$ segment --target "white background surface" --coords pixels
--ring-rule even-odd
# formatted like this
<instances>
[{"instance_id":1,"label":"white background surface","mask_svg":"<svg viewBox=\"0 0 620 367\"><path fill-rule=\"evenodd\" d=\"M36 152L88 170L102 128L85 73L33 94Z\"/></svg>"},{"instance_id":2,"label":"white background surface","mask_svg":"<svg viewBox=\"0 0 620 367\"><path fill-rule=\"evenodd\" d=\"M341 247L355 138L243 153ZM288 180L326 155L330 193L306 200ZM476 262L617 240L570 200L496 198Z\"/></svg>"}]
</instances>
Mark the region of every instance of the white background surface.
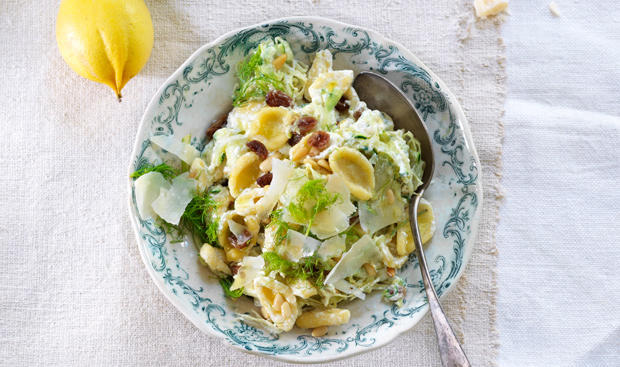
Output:
<instances>
[{"instance_id":1,"label":"white background surface","mask_svg":"<svg viewBox=\"0 0 620 367\"><path fill-rule=\"evenodd\" d=\"M616 1L582 1L556 0L563 17L553 17L547 7L548 1L513 1L510 5L511 15L503 26L503 35L506 45L508 84L505 123L503 188L506 196L498 230L498 327L500 338L499 365L504 366L620 366L620 217L620 3Z\"/></svg>"}]
</instances>

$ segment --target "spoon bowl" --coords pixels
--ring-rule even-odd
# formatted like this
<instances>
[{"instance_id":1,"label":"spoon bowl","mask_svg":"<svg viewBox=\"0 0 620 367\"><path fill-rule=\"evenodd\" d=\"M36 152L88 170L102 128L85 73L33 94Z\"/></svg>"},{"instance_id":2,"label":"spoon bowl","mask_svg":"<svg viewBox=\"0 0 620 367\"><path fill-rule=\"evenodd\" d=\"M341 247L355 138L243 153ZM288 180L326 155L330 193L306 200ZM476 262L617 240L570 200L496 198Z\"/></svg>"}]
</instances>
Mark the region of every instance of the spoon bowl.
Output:
<instances>
[{"instance_id":1,"label":"spoon bowl","mask_svg":"<svg viewBox=\"0 0 620 367\"><path fill-rule=\"evenodd\" d=\"M385 112L392 118L396 129L402 129L412 132L416 139L420 142L422 159L426 163L422 179L422 184L418 187L409 204L409 218L417 255L428 301L437 337L441 360L444 367L471 366L442 309L428 270L418 224L417 213L420 200L425 190L431 182L434 170L434 157L430 137L425 125L414 107L406 96L386 78L371 72L360 72L354 80L353 86L361 100L365 101L369 108Z\"/></svg>"}]
</instances>

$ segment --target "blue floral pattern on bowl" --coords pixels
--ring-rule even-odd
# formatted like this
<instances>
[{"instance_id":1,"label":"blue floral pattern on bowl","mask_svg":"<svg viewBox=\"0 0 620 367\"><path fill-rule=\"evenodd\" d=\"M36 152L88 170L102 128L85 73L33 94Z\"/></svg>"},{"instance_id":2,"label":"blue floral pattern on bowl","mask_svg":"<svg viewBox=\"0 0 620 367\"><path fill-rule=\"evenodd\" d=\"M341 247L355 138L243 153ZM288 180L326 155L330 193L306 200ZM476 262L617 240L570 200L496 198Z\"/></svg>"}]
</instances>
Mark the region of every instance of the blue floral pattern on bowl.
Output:
<instances>
[{"instance_id":1,"label":"blue floral pattern on bowl","mask_svg":"<svg viewBox=\"0 0 620 367\"><path fill-rule=\"evenodd\" d=\"M482 199L480 166L464 115L455 98L438 78L405 48L369 30L322 18L310 17L297 17L276 20L234 31L199 49L171 76L153 98L144 115L136 140L130 166L131 172L158 159L148 140L153 135L193 136L192 144L201 149L204 143L203 137L209 122L225 111L230 104L235 81L235 65L265 38L279 36L290 42L297 58L309 64L315 51L327 48L333 53L336 69L370 70L384 75L395 83L411 100L422 116L433 137L437 164L435 176L426 196L433 204L437 223L437 232L426 252L437 292L441 295L451 289L462 273L471 253L475 240ZM247 300L231 301L225 298L217 281L198 261L198 255L193 245L170 243L166 232L152 220L140 218L137 208L131 179L129 185L131 216L141 255L150 275L167 298L195 325L209 334L224 338L227 342L248 352L259 353L294 362L317 362L341 358L381 346L415 325L428 310L415 254L399 273L407 281L408 293L401 309L383 302L379 294L373 294L364 301L356 301L347 306L352 312L351 323L338 327L331 327L328 335L318 338L311 336L307 331L295 329L290 333L275 335L247 324L237 318L237 313L248 312L253 304Z\"/></svg>"}]
</instances>

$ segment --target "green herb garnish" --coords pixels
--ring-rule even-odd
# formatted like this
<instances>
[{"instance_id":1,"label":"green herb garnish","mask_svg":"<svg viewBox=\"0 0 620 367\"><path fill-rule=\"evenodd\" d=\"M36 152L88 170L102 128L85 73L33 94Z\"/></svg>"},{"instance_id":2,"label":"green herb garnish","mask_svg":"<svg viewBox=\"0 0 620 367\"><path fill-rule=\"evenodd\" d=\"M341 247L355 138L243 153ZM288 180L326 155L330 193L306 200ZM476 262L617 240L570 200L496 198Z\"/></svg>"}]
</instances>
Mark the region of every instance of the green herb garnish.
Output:
<instances>
[{"instance_id":1,"label":"green herb garnish","mask_svg":"<svg viewBox=\"0 0 620 367\"><path fill-rule=\"evenodd\" d=\"M269 91L273 89L285 91L285 85L275 73L268 73L261 67L265 61L262 56L261 47L258 47L256 51L244 61L240 63L237 72L239 79L239 85L233 95L233 106L239 106L249 100L264 97Z\"/></svg>"},{"instance_id":2,"label":"green herb garnish","mask_svg":"<svg viewBox=\"0 0 620 367\"><path fill-rule=\"evenodd\" d=\"M302 258L298 263L287 260L283 258L275 252L266 252L261 255L265 261L265 269L267 273L278 272L291 279L296 279L311 280L317 287L322 287L325 275L331 268L328 264L324 262L317 256Z\"/></svg>"},{"instance_id":3,"label":"green herb garnish","mask_svg":"<svg viewBox=\"0 0 620 367\"><path fill-rule=\"evenodd\" d=\"M147 164L143 166L139 169L134 172L130 175L130 178L137 178L141 176L150 172L158 172L162 174L166 179L171 179L177 175L177 173L172 167L165 163L162 163L157 165Z\"/></svg>"},{"instance_id":4,"label":"green herb garnish","mask_svg":"<svg viewBox=\"0 0 620 367\"><path fill-rule=\"evenodd\" d=\"M231 276L227 276L229 277L219 279L219 282L226 296L227 296L234 299L238 298L243 295L243 288L237 289L233 291L230 288L234 280Z\"/></svg>"},{"instance_id":5,"label":"green herb garnish","mask_svg":"<svg viewBox=\"0 0 620 367\"><path fill-rule=\"evenodd\" d=\"M300 223L307 223L307 229L305 234L308 235L313 222L317 214L336 202L339 196L337 193L329 193L325 187L327 181L323 179L315 179L307 182L300 188L294 202L291 202L288 207L289 212L293 218Z\"/></svg>"},{"instance_id":6,"label":"green herb garnish","mask_svg":"<svg viewBox=\"0 0 620 367\"><path fill-rule=\"evenodd\" d=\"M270 218L270 222L268 226L275 228L274 241L275 246L280 245L287 237L289 226L287 222L282 219L283 213L283 209L278 209L271 213Z\"/></svg>"},{"instance_id":7,"label":"green herb garnish","mask_svg":"<svg viewBox=\"0 0 620 367\"><path fill-rule=\"evenodd\" d=\"M217 207L217 203L213 199L208 191L203 194L196 195L187 206L181 218L180 226L190 231L201 240L202 243L208 243L217 247L219 244L217 236L218 222L214 214Z\"/></svg>"}]
</instances>

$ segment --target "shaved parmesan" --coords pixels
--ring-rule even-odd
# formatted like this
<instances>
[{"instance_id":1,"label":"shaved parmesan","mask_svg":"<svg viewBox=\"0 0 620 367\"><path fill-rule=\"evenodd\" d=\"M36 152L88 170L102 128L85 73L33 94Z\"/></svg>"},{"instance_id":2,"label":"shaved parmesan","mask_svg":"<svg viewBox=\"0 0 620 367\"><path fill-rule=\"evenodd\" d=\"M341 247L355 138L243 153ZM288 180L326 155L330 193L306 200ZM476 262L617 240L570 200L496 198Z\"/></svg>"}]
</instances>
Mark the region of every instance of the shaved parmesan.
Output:
<instances>
[{"instance_id":1,"label":"shaved parmesan","mask_svg":"<svg viewBox=\"0 0 620 367\"><path fill-rule=\"evenodd\" d=\"M561 16L561 13L557 4L555 1L551 1L548 6L551 12L554 16L559 17Z\"/></svg>"},{"instance_id":2,"label":"shaved parmesan","mask_svg":"<svg viewBox=\"0 0 620 367\"><path fill-rule=\"evenodd\" d=\"M398 195L393 201L392 203L385 197L375 200L359 203L359 217L362 228L368 233L372 235L379 230L391 224L405 220L405 205L403 199Z\"/></svg>"},{"instance_id":3,"label":"shaved parmesan","mask_svg":"<svg viewBox=\"0 0 620 367\"><path fill-rule=\"evenodd\" d=\"M228 221L228 225L230 232L231 232L236 236L234 237L241 238L244 234L245 229L246 231L246 227L240 224L233 220L229 219Z\"/></svg>"},{"instance_id":4,"label":"shaved parmesan","mask_svg":"<svg viewBox=\"0 0 620 367\"><path fill-rule=\"evenodd\" d=\"M192 164L193 160L201 154L196 148L189 144L184 143L170 135L158 135L150 138L151 142L157 145L161 148L175 155L183 161L188 164Z\"/></svg>"},{"instance_id":5,"label":"shaved parmesan","mask_svg":"<svg viewBox=\"0 0 620 367\"><path fill-rule=\"evenodd\" d=\"M141 219L154 218L155 214L151 206L153 202L159 197L161 189L169 189L171 185L167 182L162 174L158 172L150 172L139 177L134 183L136 202Z\"/></svg>"},{"instance_id":6,"label":"shaved parmesan","mask_svg":"<svg viewBox=\"0 0 620 367\"><path fill-rule=\"evenodd\" d=\"M344 293L348 294L352 294L359 298L363 300L365 299L365 295L362 290L356 287L350 283L343 279L340 280L334 283L334 287Z\"/></svg>"},{"instance_id":7,"label":"shaved parmesan","mask_svg":"<svg viewBox=\"0 0 620 367\"><path fill-rule=\"evenodd\" d=\"M272 159L272 173L273 175L271 183L266 191L264 196L257 202L256 206L258 219L262 219L267 217L277 203L280 197L284 191L290 178L293 173L294 169L290 163L277 159Z\"/></svg>"},{"instance_id":8,"label":"shaved parmesan","mask_svg":"<svg viewBox=\"0 0 620 367\"><path fill-rule=\"evenodd\" d=\"M162 188L159 196L152 204L152 208L156 214L169 223L176 225L177 226L186 207L192 199L196 188L196 180L189 178L187 173L178 176L172 180L172 186L168 189Z\"/></svg>"},{"instance_id":9,"label":"shaved parmesan","mask_svg":"<svg viewBox=\"0 0 620 367\"><path fill-rule=\"evenodd\" d=\"M325 280L325 284L332 284L337 287L338 282L354 274L360 270L364 263L373 262L381 255L378 248L374 242L368 235L365 235L354 243L348 251L344 254L340 260L334 267L327 276Z\"/></svg>"},{"instance_id":10,"label":"shaved parmesan","mask_svg":"<svg viewBox=\"0 0 620 367\"><path fill-rule=\"evenodd\" d=\"M331 258L340 256L346 249L345 238L341 236L335 236L328 239L322 243L317 253L319 257L323 260L331 259Z\"/></svg>"},{"instance_id":11,"label":"shaved parmesan","mask_svg":"<svg viewBox=\"0 0 620 367\"><path fill-rule=\"evenodd\" d=\"M254 279L264 275L263 269L264 265L264 260L262 256L250 257L252 256L245 256L241 262L237 273L234 277L234 281L230 288L232 290L243 288L245 294L255 297L256 295L254 291L253 284Z\"/></svg>"},{"instance_id":12,"label":"shaved parmesan","mask_svg":"<svg viewBox=\"0 0 620 367\"><path fill-rule=\"evenodd\" d=\"M304 257L309 257L313 255L317 249L321 246L321 242L313 238L296 231L288 229L286 245L279 248L279 252L281 256L290 261L297 262Z\"/></svg>"},{"instance_id":13,"label":"shaved parmesan","mask_svg":"<svg viewBox=\"0 0 620 367\"><path fill-rule=\"evenodd\" d=\"M481 18L485 18L489 16L495 15L503 11L507 8L508 4L508 0L474 0L474 6L477 17Z\"/></svg>"},{"instance_id":14,"label":"shaved parmesan","mask_svg":"<svg viewBox=\"0 0 620 367\"><path fill-rule=\"evenodd\" d=\"M341 176L336 174L328 175L327 183L325 187L328 192L338 194L338 200L332 205L325 210L317 214L313 222L311 230L319 239L323 239L334 236L346 230L349 226L349 217L357 209L350 199L350 192Z\"/></svg>"}]
</instances>

